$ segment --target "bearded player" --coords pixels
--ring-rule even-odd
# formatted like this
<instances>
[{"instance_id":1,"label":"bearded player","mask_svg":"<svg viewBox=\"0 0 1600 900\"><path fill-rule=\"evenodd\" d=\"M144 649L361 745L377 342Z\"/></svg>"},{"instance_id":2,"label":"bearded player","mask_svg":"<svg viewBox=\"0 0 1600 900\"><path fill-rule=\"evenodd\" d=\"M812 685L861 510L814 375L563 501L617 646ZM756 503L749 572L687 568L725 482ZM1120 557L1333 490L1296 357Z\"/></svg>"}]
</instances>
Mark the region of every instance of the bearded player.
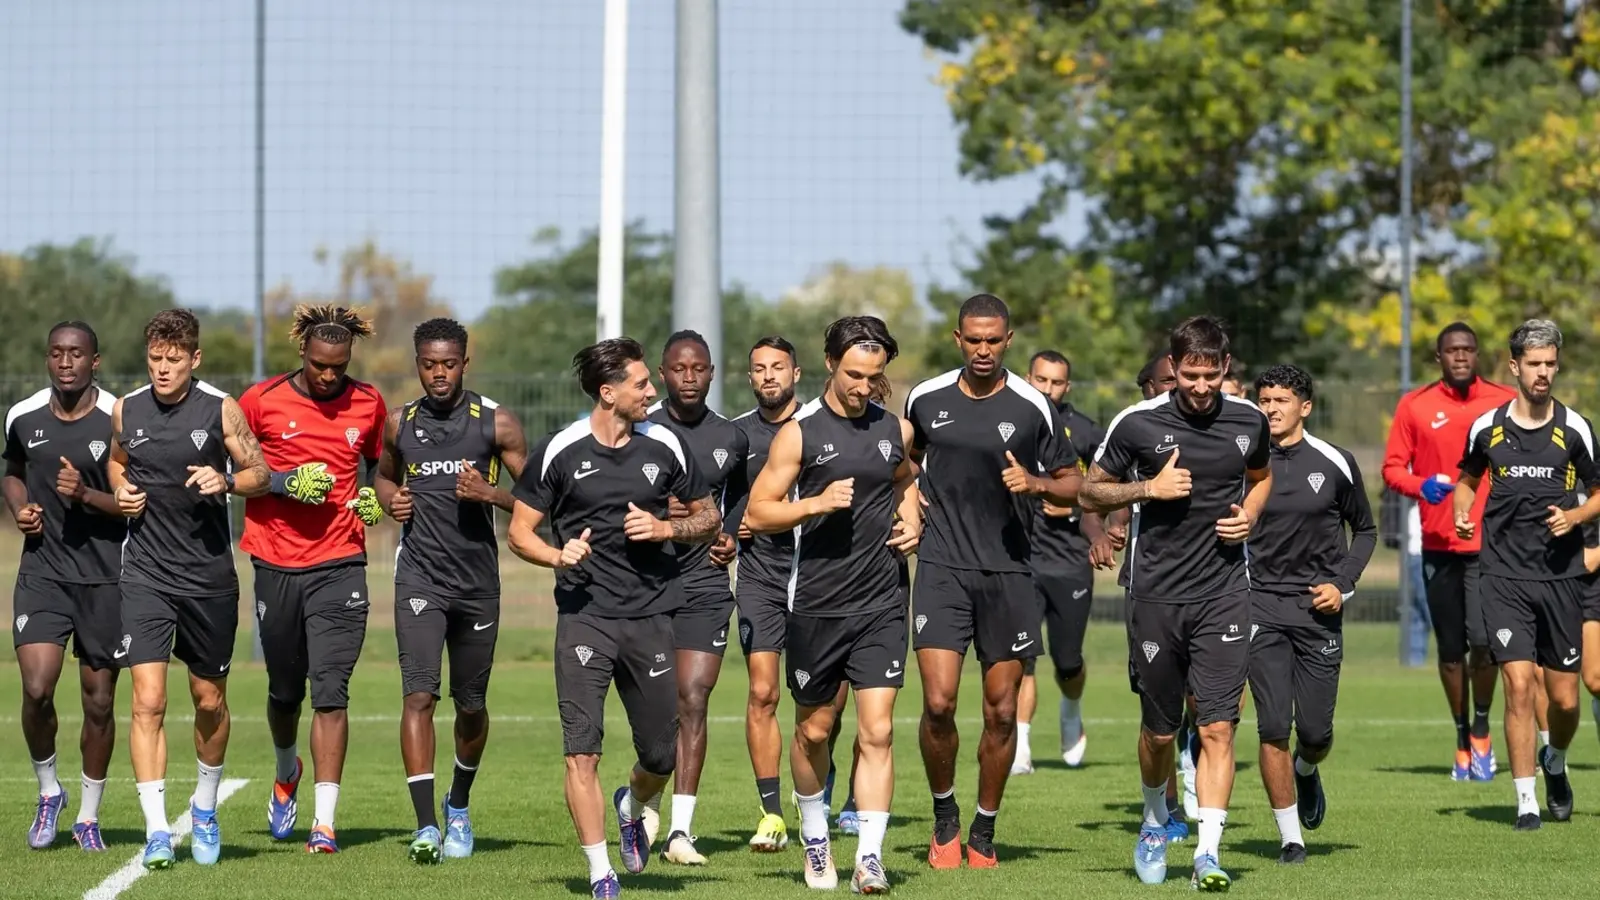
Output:
<instances>
[{"instance_id":1,"label":"bearded player","mask_svg":"<svg viewBox=\"0 0 1600 900\"><path fill-rule=\"evenodd\" d=\"M309 678L313 712L311 739L315 781L315 815L306 848L309 853L338 853L333 823L348 740L348 683L363 645L369 609L365 554L365 530L382 516L372 487L357 487L362 459L370 479L380 454L386 407L376 388L347 376L354 340L372 335L372 324L350 308L326 305L297 307L290 335L299 345L302 368L249 388L239 402L271 472L270 494L247 500L242 549L252 557L255 576L256 610L268 677L267 719L276 755L276 775L268 806L268 828L274 839L286 840L294 830L302 765L297 753L298 725Z\"/></svg>"}]
</instances>

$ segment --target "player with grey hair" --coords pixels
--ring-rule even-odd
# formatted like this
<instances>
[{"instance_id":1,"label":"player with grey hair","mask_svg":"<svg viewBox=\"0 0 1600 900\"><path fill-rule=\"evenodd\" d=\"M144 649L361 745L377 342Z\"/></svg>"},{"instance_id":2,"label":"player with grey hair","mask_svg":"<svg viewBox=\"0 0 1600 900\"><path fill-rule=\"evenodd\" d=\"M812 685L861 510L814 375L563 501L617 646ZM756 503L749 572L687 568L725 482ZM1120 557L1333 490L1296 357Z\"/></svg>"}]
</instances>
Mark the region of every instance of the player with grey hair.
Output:
<instances>
[{"instance_id":1,"label":"player with grey hair","mask_svg":"<svg viewBox=\"0 0 1600 900\"><path fill-rule=\"evenodd\" d=\"M1470 512L1483 476L1492 472L1494 485L1483 514L1484 534L1480 588L1491 653L1505 684L1505 736L1517 798L1516 830L1535 830L1541 826L1534 771L1536 762L1546 777L1546 805L1555 821L1569 820L1574 797L1566 772L1566 753L1578 725L1578 675L1581 656L1585 565L1581 525L1600 516L1600 465L1596 464L1593 430L1589 420L1552 398L1562 342L1561 329L1548 319L1524 321L1511 335L1509 368L1519 392L1511 402L1482 414L1472 425L1453 500L1457 534L1468 540L1475 529ZM1535 754L1534 707L1540 665L1549 701L1550 744ZM1569 510L1575 489L1588 495L1583 505Z\"/></svg>"}]
</instances>

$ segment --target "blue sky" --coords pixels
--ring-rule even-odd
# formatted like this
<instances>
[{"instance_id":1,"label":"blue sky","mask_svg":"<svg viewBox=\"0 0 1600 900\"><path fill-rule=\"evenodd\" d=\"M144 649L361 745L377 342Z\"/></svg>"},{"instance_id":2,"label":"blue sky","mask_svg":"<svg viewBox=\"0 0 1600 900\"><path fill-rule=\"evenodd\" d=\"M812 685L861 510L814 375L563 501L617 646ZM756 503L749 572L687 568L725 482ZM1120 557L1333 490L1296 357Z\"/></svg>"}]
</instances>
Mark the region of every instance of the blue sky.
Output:
<instances>
[{"instance_id":1,"label":"blue sky","mask_svg":"<svg viewBox=\"0 0 1600 900\"><path fill-rule=\"evenodd\" d=\"M337 250L370 237L436 278L438 292L469 317L491 304L494 268L526 258L534 231L552 224L571 237L598 220L602 0L268 0L267 277L305 288L325 287L329 275L312 260L317 245ZM0 122L0 251L87 236L110 237L146 271L165 274L185 304L246 305L253 291L253 3L206 0L141 0L137 3L66 0L58 4L10 3L0 15ZM955 128L932 76L938 65L896 22L900 0L725 0L721 5L723 277L773 297L831 260L905 268L919 285L952 280L963 239L977 239L984 214L1015 211L1034 193L1030 180L976 186L959 178ZM627 175L627 216L664 230L672 226L673 1L635 0L631 3Z\"/></svg>"}]
</instances>

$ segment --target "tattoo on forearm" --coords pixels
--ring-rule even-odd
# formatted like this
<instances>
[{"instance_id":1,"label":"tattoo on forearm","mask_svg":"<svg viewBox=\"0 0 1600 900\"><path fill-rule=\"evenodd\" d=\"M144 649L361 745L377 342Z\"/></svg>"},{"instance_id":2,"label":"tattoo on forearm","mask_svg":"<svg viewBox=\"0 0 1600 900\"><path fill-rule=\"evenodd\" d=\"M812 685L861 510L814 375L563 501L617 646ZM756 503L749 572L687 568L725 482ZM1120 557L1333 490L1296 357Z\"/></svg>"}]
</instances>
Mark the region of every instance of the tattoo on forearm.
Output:
<instances>
[{"instance_id":1,"label":"tattoo on forearm","mask_svg":"<svg viewBox=\"0 0 1600 900\"><path fill-rule=\"evenodd\" d=\"M687 543L698 543L709 539L715 535L720 528L721 522L720 515L710 494L700 500L700 509L684 518L670 520L673 541Z\"/></svg>"},{"instance_id":2,"label":"tattoo on forearm","mask_svg":"<svg viewBox=\"0 0 1600 900\"><path fill-rule=\"evenodd\" d=\"M1147 498L1147 485L1141 481L1125 482L1114 481L1112 476L1097 467L1091 468L1079 491L1079 504L1095 511L1105 511L1123 508Z\"/></svg>"}]
</instances>

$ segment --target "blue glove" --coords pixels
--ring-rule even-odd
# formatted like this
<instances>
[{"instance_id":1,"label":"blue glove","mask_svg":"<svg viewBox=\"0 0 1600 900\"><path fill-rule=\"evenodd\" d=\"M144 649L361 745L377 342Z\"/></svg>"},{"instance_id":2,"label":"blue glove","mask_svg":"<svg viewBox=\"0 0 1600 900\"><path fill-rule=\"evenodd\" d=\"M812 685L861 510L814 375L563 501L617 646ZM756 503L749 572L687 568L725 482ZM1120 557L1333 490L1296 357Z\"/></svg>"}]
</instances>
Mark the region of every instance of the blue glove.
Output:
<instances>
[{"instance_id":1,"label":"blue glove","mask_svg":"<svg viewBox=\"0 0 1600 900\"><path fill-rule=\"evenodd\" d=\"M1429 505L1436 505L1452 494L1454 489L1454 485L1436 478L1430 478L1424 482L1421 488L1422 497Z\"/></svg>"}]
</instances>

